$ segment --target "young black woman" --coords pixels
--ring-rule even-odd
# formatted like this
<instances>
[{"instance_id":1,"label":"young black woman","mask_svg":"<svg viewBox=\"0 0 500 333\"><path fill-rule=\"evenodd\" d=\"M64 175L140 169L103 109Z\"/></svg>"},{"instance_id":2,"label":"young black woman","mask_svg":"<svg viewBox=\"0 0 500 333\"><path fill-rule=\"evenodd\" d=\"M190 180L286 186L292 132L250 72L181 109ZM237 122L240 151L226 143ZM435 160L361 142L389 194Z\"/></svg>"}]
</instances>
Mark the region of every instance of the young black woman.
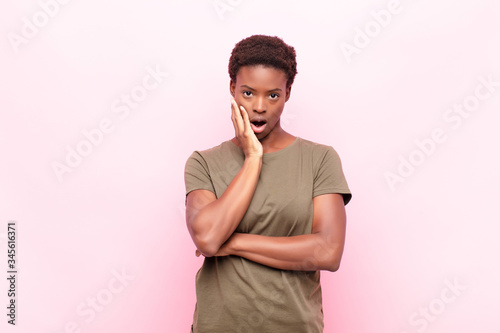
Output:
<instances>
[{"instance_id":1,"label":"young black woman","mask_svg":"<svg viewBox=\"0 0 500 333\"><path fill-rule=\"evenodd\" d=\"M250 332L323 333L323 317L320 270L336 271L339 267L344 247L346 224L345 206L352 197L343 173L340 159L334 148L291 135L281 127L280 117L289 98L296 73L296 51L277 37L255 35L238 42L232 52L229 63L231 103L231 117L236 137L210 149L194 152L187 161L185 170L187 227L197 249L195 254L205 256L204 262L196 277L197 302L193 318L192 333Z\"/></svg>"}]
</instances>

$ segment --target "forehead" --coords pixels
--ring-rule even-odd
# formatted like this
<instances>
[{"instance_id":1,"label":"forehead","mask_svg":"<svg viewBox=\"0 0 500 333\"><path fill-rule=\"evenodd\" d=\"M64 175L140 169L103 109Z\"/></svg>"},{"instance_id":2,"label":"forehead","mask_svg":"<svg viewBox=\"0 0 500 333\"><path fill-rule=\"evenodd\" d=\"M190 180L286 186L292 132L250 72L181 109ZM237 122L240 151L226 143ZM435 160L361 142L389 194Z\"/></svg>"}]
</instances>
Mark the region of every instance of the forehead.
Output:
<instances>
[{"instance_id":1,"label":"forehead","mask_svg":"<svg viewBox=\"0 0 500 333\"><path fill-rule=\"evenodd\" d=\"M242 66L239 70L236 76L236 85L246 85L257 88L257 87L270 88L270 89L281 88L286 85L287 81L286 75L284 71L276 68L262 65L256 65L254 66Z\"/></svg>"}]
</instances>

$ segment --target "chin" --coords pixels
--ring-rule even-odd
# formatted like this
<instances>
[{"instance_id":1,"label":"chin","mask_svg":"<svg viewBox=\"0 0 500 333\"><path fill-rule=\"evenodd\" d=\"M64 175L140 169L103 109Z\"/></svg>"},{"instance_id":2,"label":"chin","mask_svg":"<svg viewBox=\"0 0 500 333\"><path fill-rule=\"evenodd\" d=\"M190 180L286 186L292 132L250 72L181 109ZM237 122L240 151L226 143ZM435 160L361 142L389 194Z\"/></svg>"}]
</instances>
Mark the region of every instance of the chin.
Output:
<instances>
[{"instance_id":1,"label":"chin","mask_svg":"<svg viewBox=\"0 0 500 333\"><path fill-rule=\"evenodd\" d=\"M261 141L267 137L270 133L270 130L269 132L265 131L267 132L258 133L260 134L256 135L257 139L260 141Z\"/></svg>"}]
</instances>

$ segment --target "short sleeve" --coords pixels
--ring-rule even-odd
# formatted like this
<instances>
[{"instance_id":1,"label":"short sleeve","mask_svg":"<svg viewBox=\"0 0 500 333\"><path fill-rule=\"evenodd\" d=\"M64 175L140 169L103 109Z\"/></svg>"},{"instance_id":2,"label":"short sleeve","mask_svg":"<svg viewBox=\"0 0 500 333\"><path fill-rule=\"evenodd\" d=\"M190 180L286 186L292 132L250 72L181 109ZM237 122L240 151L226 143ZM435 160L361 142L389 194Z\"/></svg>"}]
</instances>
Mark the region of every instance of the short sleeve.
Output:
<instances>
[{"instance_id":1,"label":"short sleeve","mask_svg":"<svg viewBox=\"0 0 500 333\"><path fill-rule=\"evenodd\" d=\"M216 193L211 179L208 165L205 160L199 152L195 151L191 155L186 162L184 176L186 192L186 197L192 191L199 189L204 189Z\"/></svg>"},{"instance_id":2,"label":"short sleeve","mask_svg":"<svg viewBox=\"0 0 500 333\"><path fill-rule=\"evenodd\" d=\"M314 178L313 197L324 194L334 193L338 193L343 195L344 202L345 206L351 200L352 196L343 172L340 158L336 151L331 146L326 146L324 152L319 157Z\"/></svg>"}]
</instances>

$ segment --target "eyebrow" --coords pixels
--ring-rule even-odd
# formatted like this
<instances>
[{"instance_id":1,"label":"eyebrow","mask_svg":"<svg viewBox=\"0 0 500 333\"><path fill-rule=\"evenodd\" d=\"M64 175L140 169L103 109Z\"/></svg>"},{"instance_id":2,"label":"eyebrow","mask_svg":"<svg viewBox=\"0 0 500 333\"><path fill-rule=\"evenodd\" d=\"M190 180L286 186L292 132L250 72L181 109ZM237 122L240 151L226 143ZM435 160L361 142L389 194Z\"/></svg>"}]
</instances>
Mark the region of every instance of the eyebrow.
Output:
<instances>
[{"instance_id":1,"label":"eyebrow","mask_svg":"<svg viewBox=\"0 0 500 333\"><path fill-rule=\"evenodd\" d=\"M246 85L241 85L240 88L247 88L247 89L255 91L256 90ZM275 89L270 90L267 92L281 91L283 90L279 88L275 88Z\"/></svg>"}]
</instances>

